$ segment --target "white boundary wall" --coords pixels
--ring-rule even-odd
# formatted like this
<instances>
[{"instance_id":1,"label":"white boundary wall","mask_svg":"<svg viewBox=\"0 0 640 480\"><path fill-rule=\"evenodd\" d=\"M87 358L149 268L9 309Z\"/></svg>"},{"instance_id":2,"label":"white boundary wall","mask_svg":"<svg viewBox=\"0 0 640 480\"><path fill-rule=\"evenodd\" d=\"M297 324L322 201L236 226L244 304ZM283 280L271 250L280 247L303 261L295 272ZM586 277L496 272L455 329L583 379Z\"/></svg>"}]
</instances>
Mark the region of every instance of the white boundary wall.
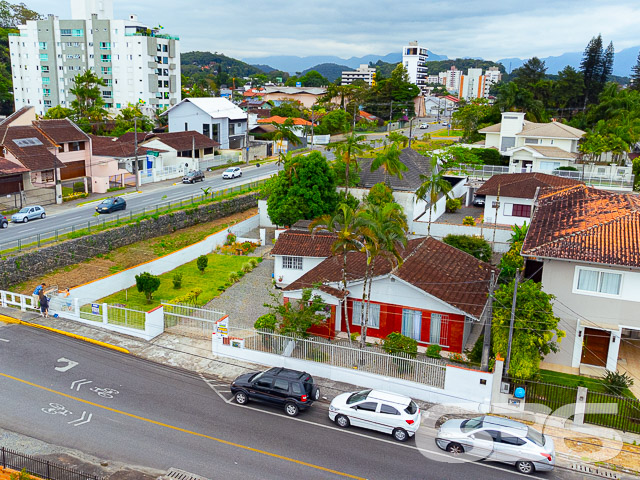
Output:
<instances>
[{"instance_id":1,"label":"white boundary wall","mask_svg":"<svg viewBox=\"0 0 640 480\"><path fill-rule=\"evenodd\" d=\"M431 236L438 239L443 239L447 234L464 235L470 235L483 236L490 244L493 240L494 232L493 225L485 224L482 228L479 226L471 226L432 222L431 227ZM507 252L510 246L509 241L513 232L511 229L503 229L497 228L495 231L495 244L494 251L502 253ZM413 222L414 235L426 235L428 224L427 222Z\"/></svg>"},{"instance_id":2,"label":"white boundary wall","mask_svg":"<svg viewBox=\"0 0 640 480\"><path fill-rule=\"evenodd\" d=\"M214 337L212 339L212 351L215 355L275 367L282 367L305 371L316 376L363 387L390 391L428 402L443 404L454 404L459 407L482 413L488 412L490 408L493 377L493 373L465 369L452 366L446 366L445 388L441 389L414 382L379 375L352 369L337 367L331 365L225 345ZM481 385L481 379L486 382Z\"/></svg>"},{"instance_id":3,"label":"white boundary wall","mask_svg":"<svg viewBox=\"0 0 640 480\"><path fill-rule=\"evenodd\" d=\"M123 271L80 286L72 289L70 293L74 297L82 298L86 303L90 303L129 287L135 285L135 276L143 272L148 272L154 275L159 275L170 271L184 264L196 259L201 255L210 253L225 242L229 231L239 236L259 227L260 215L254 215L248 219L207 237L204 240L152 261L138 265Z\"/></svg>"}]
</instances>

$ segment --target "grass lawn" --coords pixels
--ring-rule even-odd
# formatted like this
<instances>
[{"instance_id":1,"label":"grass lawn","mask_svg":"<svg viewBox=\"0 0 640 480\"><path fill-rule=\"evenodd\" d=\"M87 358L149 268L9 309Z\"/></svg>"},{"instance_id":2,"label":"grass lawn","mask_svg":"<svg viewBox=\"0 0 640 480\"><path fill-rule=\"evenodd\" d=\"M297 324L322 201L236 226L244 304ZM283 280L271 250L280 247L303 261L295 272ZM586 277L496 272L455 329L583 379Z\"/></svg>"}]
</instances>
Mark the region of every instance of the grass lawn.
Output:
<instances>
[{"instance_id":1,"label":"grass lawn","mask_svg":"<svg viewBox=\"0 0 640 480\"><path fill-rule=\"evenodd\" d=\"M546 370L540 370L540 381L544 383L551 383L571 387L575 387L582 386L587 388L591 391L603 393L608 393L601 379L592 378ZM631 398L635 398L629 389L625 389L621 395Z\"/></svg>"},{"instance_id":2,"label":"grass lawn","mask_svg":"<svg viewBox=\"0 0 640 480\"><path fill-rule=\"evenodd\" d=\"M221 293L217 288L225 285L230 273L241 271L244 264L249 262L249 259L258 257L208 254L208 265L203 275L197 268L195 260L164 274L160 275L161 283L159 289L154 292L152 302L148 304L143 293L138 292L135 286L131 287L99 300L99 303L118 304L124 305L130 309L147 311L159 305L161 300L169 300L188 293L195 288L202 288L202 293L198 298L198 304L203 305ZM181 289L173 289L173 277L175 273L183 273Z\"/></svg>"},{"instance_id":3,"label":"grass lawn","mask_svg":"<svg viewBox=\"0 0 640 480\"><path fill-rule=\"evenodd\" d=\"M453 130L453 129L448 132L446 128L435 132L431 134L433 138L434 137L458 137L463 136L463 131L461 130Z\"/></svg>"}]
</instances>

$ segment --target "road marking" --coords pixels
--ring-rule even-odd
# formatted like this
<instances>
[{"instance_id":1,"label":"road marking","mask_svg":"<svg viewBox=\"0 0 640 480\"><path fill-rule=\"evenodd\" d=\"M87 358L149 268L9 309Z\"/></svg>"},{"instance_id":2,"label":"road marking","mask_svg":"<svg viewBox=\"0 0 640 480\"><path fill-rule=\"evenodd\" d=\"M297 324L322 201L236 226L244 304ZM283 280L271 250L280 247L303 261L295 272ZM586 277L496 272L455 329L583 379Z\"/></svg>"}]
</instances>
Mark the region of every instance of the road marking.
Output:
<instances>
[{"instance_id":1,"label":"road marking","mask_svg":"<svg viewBox=\"0 0 640 480\"><path fill-rule=\"evenodd\" d=\"M93 383L92 381L85 379L79 379L81 380L77 380L71 383L71 389L74 390L79 391L81 386L87 384Z\"/></svg>"},{"instance_id":2,"label":"road marking","mask_svg":"<svg viewBox=\"0 0 640 480\"><path fill-rule=\"evenodd\" d=\"M65 372L78 365L78 362L73 361L65 358L64 357L57 360L58 363L67 363L67 366L59 367L55 367L55 370L62 372Z\"/></svg>"},{"instance_id":3,"label":"road marking","mask_svg":"<svg viewBox=\"0 0 640 480\"><path fill-rule=\"evenodd\" d=\"M235 447L243 450L261 454L270 457L282 460L333 474L338 476L360 480L366 480L364 478L306 462L274 453L240 444L193 431L154 420L89 401L25 380L0 372L0 376L36 388L68 398L82 403L145 422L198 437L208 439L224 445Z\"/></svg>"},{"instance_id":4,"label":"road marking","mask_svg":"<svg viewBox=\"0 0 640 480\"><path fill-rule=\"evenodd\" d=\"M91 413L88 414L88 418L87 416L85 420L85 417L88 413L84 410L82 416L78 419L67 422L68 424L72 424L72 426L76 427L90 422L92 417Z\"/></svg>"},{"instance_id":5,"label":"road marking","mask_svg":"<svg viewBox=\"0 0 640 480\"><path fill-rule=\"evenodd\" d=\"M7 339L0 338L0 341L5 342L9 342L9 340Z\"/></svg>"}]
</instances>

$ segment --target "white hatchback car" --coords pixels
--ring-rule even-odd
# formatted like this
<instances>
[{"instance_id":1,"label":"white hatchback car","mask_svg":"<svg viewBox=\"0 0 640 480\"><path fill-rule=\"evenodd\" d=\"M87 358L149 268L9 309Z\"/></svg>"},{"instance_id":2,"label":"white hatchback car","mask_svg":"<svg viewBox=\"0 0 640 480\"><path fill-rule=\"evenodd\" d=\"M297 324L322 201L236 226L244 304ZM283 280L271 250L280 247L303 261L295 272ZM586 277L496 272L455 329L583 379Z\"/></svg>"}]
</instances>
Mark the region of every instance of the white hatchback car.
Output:
<instances>
[{"instance_id":1,"label":"white hatchback car","mask_svg":"<svg viewBox=\"0 0 640 480\"><path fill-rule=\"evenodd\" d=\"M223 180L224 179L231 179L242 176L242 171L240 167L230 167L224 171L222 175Z\"/></svg>"},{"instance_id":2,"label":"white hatchback car","mask_svg":"<svg viewBox=\"0 0 640 480\"><path fill-rule=\"evenodd\" d=\"M390 434L397 440L403 442L414 436L420 425L420 410L416 403L410 398L399 394L376 390L364 390L359 392L343 393L333 399L329 408L329 418L339 426L345 428L351 425L379 431Z\"/></svg>"}]
</instances>

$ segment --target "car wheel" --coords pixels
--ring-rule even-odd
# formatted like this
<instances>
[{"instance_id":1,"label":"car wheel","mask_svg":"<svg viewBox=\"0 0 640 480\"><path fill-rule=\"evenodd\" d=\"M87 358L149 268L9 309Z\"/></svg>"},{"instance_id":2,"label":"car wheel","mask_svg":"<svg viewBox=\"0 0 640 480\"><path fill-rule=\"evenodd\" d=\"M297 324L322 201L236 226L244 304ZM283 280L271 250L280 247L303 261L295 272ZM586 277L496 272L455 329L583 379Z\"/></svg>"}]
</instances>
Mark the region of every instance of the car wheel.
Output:
<instances>
[{"instance_id":1,"label":"car wheel","mask_svg":"<svg viewBox=\"0 0 640 480\"><path fill-rule=\"evenodd\" d=\"M45 212L44 214L43 212L40 217L42 219L44 219L46 216Z\"/></svg>"},{"instance_id":2,"label":"car wheel","mask_svg":"<svg viewBox=\"0 0 640 480\"><path fill-rule=\"evenodd\" d=\"M242 177L242 172L240 172L239 177Z\"/></svg>"},{"instance_id":3,"label":"car wheel","mask_svg":"<svg viewBox=\"0 0 640 480\"><path fill-rule=\"evenodd\" d=\"M535 470L534 466L532 462L526 461L519 461L517 462L516 463L516 468L520 473L525 474L530 474L534 472Z\"/></svg>"},{"instance_id":4,"label":"car wheel","mask_svg":"<svg viewBox=\"0 0 640 480\"><path fill-rule=\"evenodd\" d=\"M459 455L463 453L464 453L464 448L460 444L453 442L446 447L446 451L453 455Z\"/></svg>"},{"instance_id":5,"label":"car wheel","mask_svg":"<svg viewBox=\"0 0 640 480\"><path fill-rule=\"evenodd\" d=\"M320 396L320 392L319 388L316 387L314 393L314 400L317 401L319 400Z\"/></svg>"},{"instance_id":6,"label":"car wheel","mask_svg":"<svg viewBox=\"0 0 640 480\"><path fill-rule=\"evenodd\" d=\"M7 228L8 228L8 222L3 222L0 224L1 228L4 228L2 229Z\"/></svg>"},{"instance_id":7,"label":"car wheel","mask_svg":"<svg viewBox=\"0 0 640 480\"><path fill-rule=\"evenodd\" d=\"M25 216L23 219L23 223L27 223L29 221L28 217Z\"/></svg>"},{"instance_id":8,"label":"car wheel","mask_svg":"<svg viewBox=\"0 0 640 480\"><path fill-rule=\"evenodd\" d=\"M247 394L242 391L240 391L235 394L235 399L237 404L243 405L247 404L249 399Z\"/></svg>"},{"instance_id":9,"label":"car wheel","mask_svg":"<svg viewBox=\"0 0 640 480\"><path fill-rule=\"evenodd\" d=\"M289 402L285 404L285 413L290 416L293 417L297 416L299 412L299 408L298 407L295 403Z\"/></svg>"},{"instance_id":10,"label":"car wheel","mask_svg":"<svg viewBox=\"0 0 640 480\"><path fill-rule=\"evenodd\" d=\"M343 428L346 428L350 426L350 422L348 418L346 416L342 415L337 415L334 420L337 425Z\"/></svg>"},{"instance_id":11,"label":"car wheel","mask_svg":"<svg viewBox=\"0 0 640 480\"><path fill-rule=\"evenodd\" d=\"M409 438L408 434L404 429L400 428L397 428L393 430L392 434L395 439L400 442L404 442Z\"/></svg>"}]
</instances>

